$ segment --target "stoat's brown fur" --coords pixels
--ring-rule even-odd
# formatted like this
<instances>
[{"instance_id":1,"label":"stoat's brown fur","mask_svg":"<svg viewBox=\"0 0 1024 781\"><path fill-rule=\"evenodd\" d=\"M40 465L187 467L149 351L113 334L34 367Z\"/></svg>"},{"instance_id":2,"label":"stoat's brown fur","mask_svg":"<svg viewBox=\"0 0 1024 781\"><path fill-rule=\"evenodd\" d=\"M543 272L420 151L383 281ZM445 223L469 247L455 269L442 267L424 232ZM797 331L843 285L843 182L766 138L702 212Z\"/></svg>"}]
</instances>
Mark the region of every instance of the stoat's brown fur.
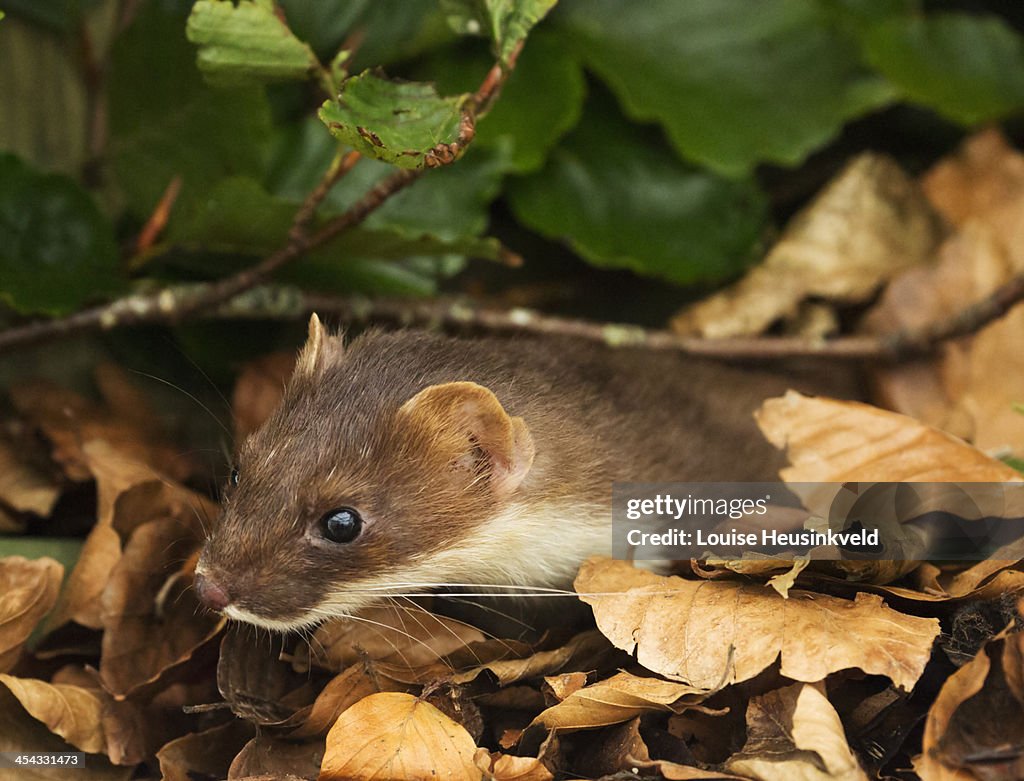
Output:
<instances>
[{"instance_id":1,"label":"stoat's brown fur","mask_svg":"<svg viewBox=\"0 0 1024 781\"><path fill-rule=\"evenodd\" d=\"M227 489L223 515L202 553L198 571L229 598L224 611L231 617L272 628L299 628L327 615L346 615L376 600L374 588L406 593L417 583L462 583L567 586L582 559L611 550L610 495L612 481L774 480L782 457L757 434L751 414L765 397L809 384L778 375L677 355L616 351L568 340L464 340L410 331L365 334L346 346L312 318L308 340L278 410L240 446L238 486ZM331 543L318 534L318 524L326 511L340 506L357 508L365 522L361 536L348 544Z\"/></svg>"}]
</instances>

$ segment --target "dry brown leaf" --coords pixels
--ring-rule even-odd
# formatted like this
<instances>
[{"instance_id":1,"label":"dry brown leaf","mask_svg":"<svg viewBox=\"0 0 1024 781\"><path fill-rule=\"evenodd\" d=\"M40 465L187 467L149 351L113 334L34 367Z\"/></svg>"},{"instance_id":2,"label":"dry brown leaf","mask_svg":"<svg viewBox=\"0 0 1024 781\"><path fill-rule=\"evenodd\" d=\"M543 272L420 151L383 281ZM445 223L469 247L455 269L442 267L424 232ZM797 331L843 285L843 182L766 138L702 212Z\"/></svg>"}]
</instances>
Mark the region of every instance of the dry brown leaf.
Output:
<instances>
[{"instance_id":1,"label":"dry brown leaf","mask_svg":"<svg viewBox=\"0 0 1024 781\"><path fill-rule=\"evenodd\" d=\"M405 693L383 692L365 698L344 712L328 734L325 754L320 777L320 781L357 781L442 779L480 781L483 773L475 761L477 747L467 731L433 706Z\"/></svg>"},{"instance_id":2,"label":"dry brown leaf","mask_svg":"<svg viewBox=\"0 0 1024 781\"><path fill-rule=\"evenodd\" d=\"M326 735L341 713L362 699L380 691L406 691L407 688L387 677L371 675L364 664L356 664L335 676L318 695L312 706L297 713L281 726L288 727L296 725L289 736L296 738L308 738L322 735Z\"/></svg>"},{"instance_id":3,"label":"dry brown leaf","mask_svg":"<svg viewBox=\"0 0 1024 781\"><path fill-rule=\"evenodd\" d=\"M356 619L340 619L327 622L317 629L310 647L314 664L339 672L363 658L387 660L401 663L411 669L432 664L455 651L473 643L481 642L486 638L480 630L450 618L438 615L417 607L386 605L363 610Z\"/></svg>"},{"instance_id":4,"label":"dry brown leaf","mask_svg":"<svg viewBox=\"0 0 1024 781\"><path fill-rule=\"evenodd\" d=\"M636 569L626 562L594 557L583 565L574 585L582 600L593 607L598 627L616 646L635 656L641 665L661 675L709 691L730 683L752 679L781 657L781 674L796 681L817 682L836 671L853 668L888 677L898 686L909 691L921 675L940 630L938 620L906 615L891 609L876 595L860 593L854 601L798 590L790 590L788 600L763 586L723 581L691 581Z\"/></svg>"},{"instance_id":5,"label":"dry brown leaf","mask_svg":"<svg viewBox=\"0 0 1024 781\"><path fill-rule=\"evenodd\" d=\"M628 721L603 730L592 736L595 748L573 763L575 771L588 778L600 778L624 771L633 771L637 763L650 760L649 749L640 732L641 717L637 716Z\"/></svg>"},{"instance_id":6,"label":"dry brown leaf","mask_svg":"<svg viewBox=\"0 0 1024 781\"><path fill-rule=\"evenodd\" d=\"M97 383L107 403L99 404L89 401L70 390L42 381L20 383L10 389L10 397L18 412L39 428L52 443L52 456L71 480L81 481L88 480L91 475L82 447L87 443L96 440L106 441L128 459L154 467L175 480L184 480L196 471L192 458L180 448L166 443L145 396L136 389L121 368L108 364L99 367L96 372Z\"/></svg>"},{"instance_id":7,"label":"dry brown leaf","mask_svg":"<svg viewBox=\"0 0 1024 781\"><path fill-rule=\"evenodd\" d=\"M601 633L595 630L589 630L575 635L564 645L554 649L536 652L519 659L502 659L475 666L464 672L455 674L451 679L457 683L465 683L476 678L481 671L487 670L494 674L502 687L526 679L551 675L568 668L592 670L607 664L610 658L618 655Z\"/></svg>"},{"instance_id":8,"label":"dry brown leaf","mask_svg":"<svg viewBox=\"0 0 1024 781\"><path fill-rule=\"evenodd\" d=\"M82 456L97 485L97 522L89 534L56 608L46 622L47 631L52 632L71 620L95 630L103 627L101 597L111 575L121 557L122 535L127 536L138 525L159 518L174 517L198 539L203 523L217 516L218 509L210 499L184 488L150 466L124 456L122 452L104 441L90 441L81 447Z\"/></svg>"},{"instance_id":9,"label":"dry brown leaf","mask_svg":"<svg viewBox=\"0 0 1024 781\"><path fill-rule=\"evenodd\" d=\"M262 642L259 629L243 623L232 623L227 628L221 640L217 665L217 689L234 714L261 727L271 725L287 727L304 722L299 712L308 712L314 701L315 691L308 669L297 672L289 662L290 648L294 641L287 636L276 635ZM374 689L368 689L363 694L373 693Z\"/></svg>"},{"instance_id":10,"label":"dry brown leaf","mask_svg":"<svg viewBox=\"0 0 1024 781\"><path fill-rule=\"evenodd\" d=\"M894 280L864 322L865 331L880 332L944 322L1024 269L1024 155L1012 148L998 130L985 130L968 139L957 153L942 161L923 177L923 187L930 200L960 231L941 245L936 266L910 270ZM1011 405L1024 399L1024 308L1018 305L1002 318L971 337L942 345L935 359L897 367L879 368L873 372L879 403L969 440L984 450L1024 452L1024 417L1014 412Z\"/></svg>"},{"instance_id":11,"label":"dry brown leaf","mask_svg":"<svg viewBox=\"0 0 1024 781\"><path fill-rule=\"evenodd\" d=\"M786 449L791 466L781 471L781 476L787 483L906 482L1020 482L1024 477L1015 470L951 435L903 415L860 403L807 397L790 390L784 397L766 400L754 417L768 440L777 447ZM888 583L915 569L919 563L907 560L862 561L840 560L815 562L813 568L818 572L832 573L862 582ZM817 513L828 512L826 507L817 507ZM805 503L813 497L804 496Z\"/></svg>"},{"instance_id":12,"label":"dry brown leaf","mask_svg":"<svg viewBox=\"0 0 1024 781\"><path fill-rule=\"evenodd\" d=\"M571 694L563 701L545 710L534 719L531 726L542 726L550 730L571 731L607 726L624 722L644 713L653 712L679 713L690 705L701 700L706 692L686 684L654 678L643 678L621 671L612 677L583 688Z\"/></svg>"},{"instance_id":13,"label":"dry brown leaf","mask_svg":"<svg viewBox=\"0 0 1024 781\"><path fill-rule=\"evenodd\" d=\"M31 513L44 517L49 516L60 494L59 487L52 477L26 460L23 454L18 452L14 443L6 438L0 438L0 502L18 512Z\"/></svg>"},{"instance_id":14,"label":"dry brown leaf","mask_svg":"<svg viewBox=\"0 0 1024 781\"><path fill-rule=\"evenodd\" d=\"M1004 633L992 640L971 660L946 680L927 716L922 744L923 754L915 759L914 767L924 781L998 781L1002 779L1021 778L1024 773L1024 690L1020 682L1024 671L1024 632Z\"/></svg>"},{"instance_id":15,"label":"dry brown leaf","mask_svg":"<svg viewBox=\"0 0 1024 781\"><path fill-rule=\"evenodd\" d=\"M569 696L583 688L587 682L587 674L583 672L573 672L555 676L549 676L544 678L544 682L553 697L558 701L563 701Z\"/></svg>"},{"instance_id":16,"label":"dry brown leaf","mask_svg":"<svg viewBox=\"0 0 1024 781\"><path fill-rule=\"evenodd\" d=\"M774 575L768 579L767 584L786 599L791 588L795 586L796 579L803 570L809 565L809 559L797 559L792 562L792 566L785 572Z\"/></svg>"},{"instance_id":17,"label":"dry brown leaf","mask_svg":"<svg viewBox=\"0 0 1024 781\"><path fill-rule=\"evenodd\" d=\"M192 781L197 778L226 778L232 761L254 735L255 730L253 726L242 720L235 719L227 723L201 732L191 733L166 744L156 753L163 781Z\"/></svg>"},{"instance_id":18,"label":"dry brown leaf","mask_svg":"<svg viewBox=\"0 0 1024 781\"><path fill-rule=\"evenodd\" d=\"M795 684L751 699L747 712L747 742L743 750L725 763L727 769L761 781L869 781L847 742L839 716L817 685Z\"/></svg>"},{"instance_id":19,"label":"dry brown leaf","mask_svg":"<svg viewBox=\"0 0 1024 781\"><path fill-rule=\"evenodd\" d=\"M267 735L259 735L248 742L237 755L231 764L227 776L229 781L255 776L274 776L278 777L289 775L307 779L316 779L319 774L324 752L323 740L310 743L294 743L274 738Z\"/></svg>"},{"instance_id":20,"label":"dry brown leaf","mask_svg":"<svg viewBox=\"0 0 1024 781\"><path fill-rule=\"evenodd\" d=\"M202 610L191 587L191 573L183 573L178 569L182 560L187 560L198 544L190 528L173 517L146 522L132 533L102 595L103 634L100 673L104 685L118 700L143 687L154 685L177 668L188 663L197 649L211 641L224 625L224 619Z\"/></svg>"},{"instance_id":21,"label":"dry brown leaf","mask_svg":"<svg viewBox=\"0 0 1024 781\"><path fill-rule=\"evenodd\" d=\"M1024 476L959 439L902 415L860 403L808 397L791 390L784 397L767 400L755 416L763 434L777 447L786 448L792 466L782 471L781 476L787 483L802 482L842 483L850 481L873 482L1020 482Z\"/></svg>"},{"instance_id":22,"label":"dry brown leaf","mask_svg":"<svg viewBox=\"0 0 1024 781\"><path fill-rule=\"evenodd\" d=\"M63 575L63 566L58 562L49 558L30 560L17 556L0 558L0 673L12 669L20 655L24 644L41 620L55 604Z\"/></svg>"},{"instance_id":23,"label":"dry brown leaf","mask_svg":"<svg viewBox=\"0 0 1024 781\"><path fill-rule=\"evenodd\" d=\"M23 753L27 751L60 753L76 751L75 747L71 746L27 713L6 687L0 687L0 752ZM69 773L62 774L60 778L71 777L80 781L127 781L133 769L129 767L117 768L101 756L89 756L84 767ZM55 777L52 768L40 767L25 767L15 771L0 769L0 781L54 781Z\"/></svg>"},{"instance_id":24,"label":"dry brown leaf","mask_svg":"<svg viewBox=\"0 0 1024 781\"><path fill-rule=\"evenodd\" d=\"M635 768L655 771L661 776L669 781L748 781L749 776L742 776L688 766L665 760L654 760L644 761L638 760L633 763Z\"/></svg>"},{"instance_id":25,"label":"dry brown leaf","mask_svg":"<svg viewBox=\"0 0 1024 781\"><path fill-rule=\"evenodd\" d=\"M238 375L232 396L232 408L236 441L240 442L250 433L259 427L271 414L278 405L283 395L284 387L293 372L296 358L294 352L277 352L259 358L246 364Z\"/></svg>"},{"instance_id":26,"label":"dry brown leaf","mask_svg":"<svg viewBox=\"0 0 1024 781\"><path fill-rule=\"evenodd\" d=\"M738 283L688 308L675 317L671 325L677 333L715 338L759 334L778 319L795 317L802 301L811 296L846 302L861 302L900 270L929 260L940 235L939 221L915 183L891 159L866 153L852 161L807 208L795 217L765 259Z\"/></svg>"},{"instance_id":27,"label":"dry brown leaf","mask_svg":"<svg viewBox=\"0 0 1024 781\"><path fill-rule=\"evenodd\" d=\"M965 438L987 451L1024 453L1024 418L1012 406L1024 398L1024 307L1019 306L971 337L942 345L936 359L877 370L872 374L876 397L884 405ZM1015 265L1001 242L986 226L971 222L942 245L937 266L911 270L892 282L864 322L864 330L877 333L942 323L987 295L1024 268L1024 253L1020 258L1021 265ZM1024 197L1019 214L1024 218Z\"/></svg>"},{"instance_id":28,"label":"dry brown leaf","mask_svg":"<svg viewBox=\"0 0 1024 781\"><path fill-rule=\"evenodd\" d=\"M151 756L161 743L174 734L174 719L169 719L166 712L155 709L148 711L134 703L117 702L101 688L97 678L83 669L69 667L58 671L51 682L0 675L0 680L11 692L29 714L72 745L88 753L105 753L114 765L135 765Z\"/></svg>"},{"instance_id":29,"label":"dry brown leaf","mask_svg":"<svg viewBox=\"0 0 1024 781\"><path fill-rule=\"evenodd\" d=\"M488 771L495 781L551 781L555 777L539 758L531 757L522 757L494 752L489 754L489 766Z\"/></svg>"},{"instance_id":30,"label":"dry brown leaf","mask_svg":"<svg viewBox=\"0 0 1024 781\"><path fill-rule=\"evenodd\" d=\"M1008 143L1002 132L996 128L988 128L977 133L966 140L957 153L940 161L922 177L921 183L924 193L936 209L951 223L960 226L973 219L982 219L999 229L999 233L1009 235L1015 226L1011 215L1024 194L1024 157Z\"/></svg>"},{"instance_id":31,"label":"dry brown leaf","mask_svg":"<svg viewBox=\"0 0 1024 781\"><path fill-rule=\"evenodd\" d=\"M106 742L101 720L104 707L103 697L100 692L72 685L52 684L36 679L20 678L0 673L0 682L13 694L28 713L70 744L87 753L99 753L105 749Z\"/></svg>"}]
</instances>

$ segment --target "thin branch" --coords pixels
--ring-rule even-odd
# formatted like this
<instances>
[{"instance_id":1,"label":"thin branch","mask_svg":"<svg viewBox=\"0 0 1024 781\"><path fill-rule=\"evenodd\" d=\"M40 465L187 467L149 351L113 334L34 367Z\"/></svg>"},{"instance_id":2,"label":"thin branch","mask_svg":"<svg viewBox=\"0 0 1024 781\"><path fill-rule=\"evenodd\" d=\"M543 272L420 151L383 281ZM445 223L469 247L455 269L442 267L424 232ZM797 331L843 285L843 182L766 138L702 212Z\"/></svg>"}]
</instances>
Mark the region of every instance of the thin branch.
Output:
<instances>
[{"instance_id":1,"label":"thin branch","mask_svg":"<svg viewBox=\"0 0 1024 781\"><path fill-rule=\"evenodd\" d=\"M295 216L288 236L292 242L302 242L307 235L309 226L312 222L319 207L335 185L351 170L361 157L360 153L356 151L351 151L344 155L338 154L333 160L327 172L315 188L306 199Z\"/></svg>"},{"instance_id":2,"label":"thin branch","mask_svg":"<svg viewBox=\"0 0 1024 781\"><path fill-rule=\"evenodd\" d=\"M766 337L711 339L681 336L666 330L647 329L630 324L604 323L546 315L529 309L498 310L449 299L414 300L332 296L306 293L290 288L259 288L221 308L208 313L218 318L298 319L313 311L353 324L382 323L459 331L480 330L489 332L573 337L618 348L625 347L658 351L671 351L724 359L771 361L810 357L829 360L895 362L927 355L944 342L971 335L999 318L1024 299L1024 273L1011 279L986 298L965 308L945 323L917 329L904 329L889 334L840 337L826 340Z\"/></svg>"},{"instance_id":3,"label":"thin branch","mask_svg":"<svg viewBox=\"0 0 1024 781\"><path fill-rule=\"evenodd\" d=\"M167 287L156 292L131 295L102 306L90 308L59 319L39 321L0 332L0 351L22 345L81 331L104 330L145 323L175 323L206 308L213 307L259 284L281 267L360 223L394 194L415 180L417 171L402 171L391 175L372 188L343 214L330 221L311 237L300 235L289 240L288 244L256 265L213 283ZM320 195L319 186L307 199L307 203ZM332 169L326 176L337 178ZM297 213L303 214L305 206Z\"/></svg>"}]
</instances>

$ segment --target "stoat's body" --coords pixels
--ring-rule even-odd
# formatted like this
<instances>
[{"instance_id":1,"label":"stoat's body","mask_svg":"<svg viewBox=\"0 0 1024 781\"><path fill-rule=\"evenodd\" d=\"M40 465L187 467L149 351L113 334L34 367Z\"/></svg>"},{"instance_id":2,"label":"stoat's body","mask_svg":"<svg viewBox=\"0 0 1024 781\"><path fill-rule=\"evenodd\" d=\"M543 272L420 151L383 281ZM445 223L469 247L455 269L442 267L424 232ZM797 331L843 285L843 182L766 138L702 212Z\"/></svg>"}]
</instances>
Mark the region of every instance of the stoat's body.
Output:
<instances>
[{"instance_id":1,"label":"stoat's body","mask_svg":"<svg viewBox=\"0 0 1024 781\"><path fill-rule=\"evenodd\" d=\"M358 610L385 594L425 590L425 584L461 583L567 586L584 558L611 550L610 496L612 481L635 482L774 479L782 458L757 434L751 414L764 398L783 392L791 383L782 377L677 355L614 351L571 341L461 340L415 332L369 333L345 346L313 317L309 338L278 410L240 448L236 483L227 490L223 517L202 551L196 586L204 602L234 618L285 630Z\"/></svg>"}]
</instances>

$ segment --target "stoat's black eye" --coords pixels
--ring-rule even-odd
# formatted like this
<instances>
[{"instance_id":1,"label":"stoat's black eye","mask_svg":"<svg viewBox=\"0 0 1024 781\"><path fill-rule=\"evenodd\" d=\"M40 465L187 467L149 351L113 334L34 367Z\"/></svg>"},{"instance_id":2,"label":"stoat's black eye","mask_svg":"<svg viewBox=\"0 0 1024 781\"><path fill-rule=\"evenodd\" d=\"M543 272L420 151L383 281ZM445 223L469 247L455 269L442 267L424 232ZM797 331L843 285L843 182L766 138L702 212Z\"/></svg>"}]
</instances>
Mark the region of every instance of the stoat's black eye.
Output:
<instances>
[{"instance_id":1,"label":"stoat's black eye","mask_svg":"<svg viewBox=\"0 0 1024 781\"><path fill-rule=\"evenodd\" d=\"M336 543L349 543L356 539L361 531L363 522L357 511L351 508L344 507L331 510L321 518L321 529L325 538Z\"/></svg>"},{"instance_id":2,"label":"stoat's black eye","mask_svg":"<svg viewBox=\"0 0 1024 781\"><path fill-rule=\"evenodd\" d=\"M239 482L239 472L237 467L232 467L230 474L230 478L229 478L231 486L237 486Z\"/></svg>"}]
</instances>

